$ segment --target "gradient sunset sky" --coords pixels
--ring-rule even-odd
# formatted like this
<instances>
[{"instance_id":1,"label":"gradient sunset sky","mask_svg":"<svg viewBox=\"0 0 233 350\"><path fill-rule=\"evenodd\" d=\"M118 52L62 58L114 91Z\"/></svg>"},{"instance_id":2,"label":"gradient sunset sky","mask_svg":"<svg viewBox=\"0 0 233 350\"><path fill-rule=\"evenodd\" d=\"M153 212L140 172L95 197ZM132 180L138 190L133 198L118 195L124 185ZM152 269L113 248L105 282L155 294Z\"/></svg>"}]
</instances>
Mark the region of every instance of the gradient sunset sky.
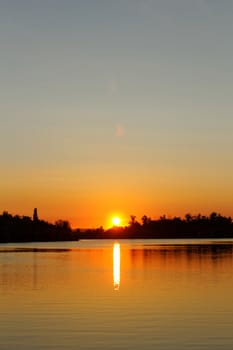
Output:
<instances>
[{"instance_id":1,"label":"gradient sunset sky","mask_svg":"<svg viewBox=\"0 0 233 350\"><path fill-rule=\"evenodd\" d=\"M0 151L1 155L0 190L0 211L6 210L13 214L32 215L34 206L38 208L39 217L52 222L60 218L69 220L73 227L87 227L108 226L110 217L114 214L122 215L123 223L127 223L130 214L135 214L139 220L143 214L156 218L163 214L183 216L186 212L208 214L213 211L233 216L233 1L225 0L44 0L0 0Z\"/></svg>"}]
</instances>

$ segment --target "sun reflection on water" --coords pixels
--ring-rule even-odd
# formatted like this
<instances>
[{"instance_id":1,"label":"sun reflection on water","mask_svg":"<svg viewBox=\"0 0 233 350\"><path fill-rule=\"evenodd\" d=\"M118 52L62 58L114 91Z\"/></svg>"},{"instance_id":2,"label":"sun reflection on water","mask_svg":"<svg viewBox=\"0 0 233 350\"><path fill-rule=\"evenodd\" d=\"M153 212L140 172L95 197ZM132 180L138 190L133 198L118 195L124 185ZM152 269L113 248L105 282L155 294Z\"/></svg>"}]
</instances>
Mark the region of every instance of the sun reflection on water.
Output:
<instances>
[{"instance_id":1,"label":"sun reflection on water","mask_svg":"<svg viewBox=\"0 0 233 350\"><path fill-rule=\"evenodd\" d=\"M120 244L118 243L114 243L113 250L113 278L114 290L119 290L120 284Z\"/></svg>"}]
</instances>

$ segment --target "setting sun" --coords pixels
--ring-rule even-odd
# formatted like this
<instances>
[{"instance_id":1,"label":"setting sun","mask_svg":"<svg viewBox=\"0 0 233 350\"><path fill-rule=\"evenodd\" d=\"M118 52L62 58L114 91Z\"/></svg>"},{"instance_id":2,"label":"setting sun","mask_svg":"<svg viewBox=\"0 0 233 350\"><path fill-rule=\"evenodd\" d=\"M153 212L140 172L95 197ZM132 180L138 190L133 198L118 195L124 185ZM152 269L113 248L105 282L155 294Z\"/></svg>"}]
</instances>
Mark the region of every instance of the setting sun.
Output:
<instances>
[{"instance_id":1,"label":"setting sun","mask_svg":"<svg viewBox=\"0 0 233 350\"><path fill-rule=\"evenodd\" d=\"M112 224L115 226L119 226L121 221L122 220L118 217L113 217L112 220Z\"/></svg>"}]
</instances>

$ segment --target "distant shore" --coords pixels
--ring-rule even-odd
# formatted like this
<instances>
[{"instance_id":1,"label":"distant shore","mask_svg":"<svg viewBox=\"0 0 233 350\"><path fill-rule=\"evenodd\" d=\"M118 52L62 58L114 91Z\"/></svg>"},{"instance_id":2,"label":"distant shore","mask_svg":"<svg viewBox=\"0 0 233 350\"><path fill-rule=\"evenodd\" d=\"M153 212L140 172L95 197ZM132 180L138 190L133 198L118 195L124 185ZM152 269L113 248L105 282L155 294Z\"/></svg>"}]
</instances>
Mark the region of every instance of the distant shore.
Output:
<instances>
[{"instance_id":1,"label":"distant shore","mask_svg":"<svg viewBox=\"0 0 233 350\"><path fill-rule=\"evenodd\" d=\"M137 221L135 216L131 215L128 226L122 227L115 226L106 230L102 227L84 230L76 229L72 229L68 221L59 220L52 224L38 218L36 209L35 208L33 218L26 216L11 215L7 211L0 215L0 243L21 242L76 241L82 239L198 239L209 239L213 238L218 239L233 238L233 222L231 217L226 217L214 212L208 216L204 216L200 214L193 216L187 213L183 219L179 217L168 218L164 215L157 220L153 220L145 215L142 217L141 222Z\"/></svg>"}]
</instances>

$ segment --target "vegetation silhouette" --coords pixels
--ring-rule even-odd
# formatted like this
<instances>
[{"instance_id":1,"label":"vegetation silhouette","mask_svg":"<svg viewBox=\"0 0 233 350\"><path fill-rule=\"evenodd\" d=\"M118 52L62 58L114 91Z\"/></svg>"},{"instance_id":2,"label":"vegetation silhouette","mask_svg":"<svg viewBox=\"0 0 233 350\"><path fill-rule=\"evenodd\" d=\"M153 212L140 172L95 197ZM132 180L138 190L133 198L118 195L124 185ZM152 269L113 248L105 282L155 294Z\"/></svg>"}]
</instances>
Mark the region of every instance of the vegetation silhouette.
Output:
<instances>
[{"instance_id":1,"label":"vegetation silhouette","mask_svg":"<svg viewBox=\"0 0 233 350\"><path fill-rule=\"evenodd\" d=\"M77 235L77 231L72 230L68 221L59 220L53 224L47 222L38 218L37 210L35 207L32 220L29 216L22 216L16 215L14 216L5 211L0 216L0 243L15 242L25 242L48 241L69 241L78 239Z\"/></svg>"},{"instance_id":2,"label":"vegetation silhouette","mask_svg":"<svg viewBox=\"0 0 233 350\"><path fill-rule=\"evenodd\" d=\"M58 220L53 224L39 219L36 207L33 213L33 217L16 215L14 216L5 211L0 216L0 243L15 242L64 241L70 241L82 239L156 239L203 238L233 238L233 222L231 217L226 217L213 211L209 216L204 216L200 214L193 216L188 212L183 219L179 217L168 218L164 215L155 220L145 215L141 218L141 222L138 222L135 215L131 215L128 226L122 227L115 226L109 229L105 230L102 226L98 228L85 230L77 229L72 229L68 221L62 220Z\"/></svg>"},{"instance_id":3,"label":"vegetation silhouette","mask_svg":"<svg viewBox=\"0 0 233 350\"><path fill-rule=\"evenodd\" d=\"M141 219L141 223L137 221L135 215L131 215L130 218L129 225L125 227L117 227L115 226L107 230L101 228L79 232L79 238L82 239L99 239L103 238L122 239L124 238L129 239L163 239L194 238L233 238L233 222L231 217L226 217L213 211L209 216L204 216L200 214L193 216L188 212L183 219L179 217L168 218L164 215L157 220L154 220L144 214Z\"/></svg>"}]
</instances>

